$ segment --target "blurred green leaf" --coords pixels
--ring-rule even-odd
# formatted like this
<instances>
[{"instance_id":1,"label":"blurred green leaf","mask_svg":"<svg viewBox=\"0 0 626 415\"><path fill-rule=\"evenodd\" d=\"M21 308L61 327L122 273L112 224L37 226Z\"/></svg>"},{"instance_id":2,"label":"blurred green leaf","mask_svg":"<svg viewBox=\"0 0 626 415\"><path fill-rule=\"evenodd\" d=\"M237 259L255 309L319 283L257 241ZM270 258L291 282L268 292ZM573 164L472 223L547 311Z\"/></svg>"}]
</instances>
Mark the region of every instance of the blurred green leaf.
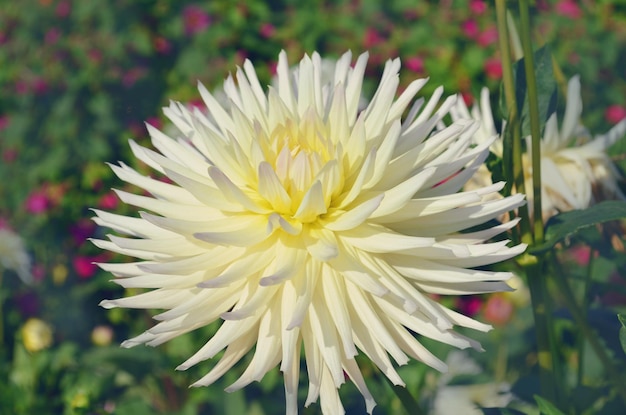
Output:
<instances>
[{"instance_id":1,"label":"blurred green leaf","mask_svg":"<svg viewBox=\"0 0 626 415\"><path fill-rule=\"evenodd\" d=\"M544 243L529 249L528 252L533 255L537 255L547 251L553 247L559 242L572 235L581 229L604 222L626 218L626 202L618 201L605 201L592 206L584 210L578 210L562 213L555 216L548 222L546 232Z\"/></svg>"},{"instance_id":2,"label":"blurred green leaf","mask_svg":"<svg viewBox=\"0 0 626 415\"><path fill-rule=\"evenodd\" d=\"M622 326L620 329L619 336L621 345L625 353L626 353L626 316L622 314L617 314L618 318Z\"/></svg>"},{"instance_id":3,"label":"blurred green leaf","mask_svg":"<svg viewBox=\"0 0 626 415\"><path fill-rule=\"evenodd\" d=\"M534 398L538 405L542 415L566 415L558 409L554 404L538 395L535 395Z\"/></svg>"},{"instance_id":4,"label":"blurred green leaf","mask_svg":"<svg viewBox=\"0 0 626 415\"><path fill-rule=\"evenodd\" d=\"M552 63L552 54L549 46L545 45L534 52L534 69L536 78L538 97L538 103L540 123L540 130L543 131L546 122L550 116L556 109L557 87L553 72ZM515 63L513 69L515 88L516 101L521 125L521 136L526 137L530 135L530 127L529 106L527 98L527 86L526 75L524 67L524 57ZM508 112L502 86L500 87L500 108L504 118L508 118Z\"/></svg>"}]
</instances>

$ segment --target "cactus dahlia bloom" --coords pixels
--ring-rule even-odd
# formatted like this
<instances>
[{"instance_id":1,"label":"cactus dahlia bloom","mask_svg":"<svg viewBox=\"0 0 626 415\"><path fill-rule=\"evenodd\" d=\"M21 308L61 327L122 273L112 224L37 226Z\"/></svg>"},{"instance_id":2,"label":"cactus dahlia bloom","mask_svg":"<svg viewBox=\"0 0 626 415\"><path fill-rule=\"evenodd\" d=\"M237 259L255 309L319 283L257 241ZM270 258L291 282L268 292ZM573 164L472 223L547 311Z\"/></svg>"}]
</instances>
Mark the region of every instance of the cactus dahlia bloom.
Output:
<instances>
[{"instance_id":1,"label":"cactus dahlia bloom","mask_svg":"<svg viewBox=\"0 0 626 415\"><path fill-rule=\"evenodd\" d=\"M592 137L580 122L582 107L579 76L569 79L565 113L560 131L557 125L556 113L551 115L546 124L541 142L542 196L542 214L545 221L559 212L588 208L598 200L612 198L625 199L617 184L620 174L607 155L605 151L626 133L626 120L619 123L605 134ZM470 117L481 121L481 126L474 137L475 144L481 144L491 140L498 135L494 123L487 89L483 89L479 105L472 107L471 114L462 100L458 100L454 108L450 110L453 120L463 120ZM521 155L526 189L532 189L532 145L530 137L526 137L526 152ZM484 187L491 184L491 175L484 164L465 187L465 190ZM503 155L502 140L496 140L489 149L499 158ZM532 204L529 199L528 207L532 215ZM528 197L532 200L530 193Z\"/></svg>"},{"instance_id":2,"label":"cactus dahlia bloom","mask_svg":"<svg viewBox=\"0 0 626 415\"><path fill-rule=\"evenodd\" d=\"M447 367L418 342L421 335L461 348L481 346L476 342L454 331L455 325L483 331L491 328L438 304L429 294L458 295L506 290L509 273L484 271L481 267L513 257L526 248L522 245L507 248L507 241L489 242L490 238L511 228L511 223L466 233L460 231L481 224L523 204L522 194L486 203L485 198L502 188L500 183L470 192L457 192L485 160L491 141L475 147L470 140L479 124L461 119L437 133L432 130L453 105L456 97L447 98L435 112L442 90L438 89L427 104L418 99L402 121L403 114L426 80L413 81L396 100L400 60L387 61L378 89L366 110L357 110L367 55L361 55L352 68L350 52L340 57L331 83L321 84L320 55L304 56L299 65L297 77L290 73L285 52L278 63L278 88L264 92L249 61L224 83L231 104L226 111L202 85L198 86L210 117L174 102L164 112L183 134L175 140L147 125L156 152L130 142L134 155L172 183L144 176L123 163L112 168L119 178L146 190L152 197L117 191L123 202L145 209L135 218L97 211L95 221L124 235L93 241L98 247L138 258L140 262L99 265L114 274L120 286L149 289L146 293L101 302L104 308L121 307L166 310L154 316L158 323L142 334L123 343L124 348L142 344L154 346L220 319L221 325L213 337L177 369L183 370L225 352L196 386L212 384L248 353L253 356L239 379L226 390L236 390L260 379L278 364L284 376L287 414L296 414L300 359L304 357L309 383L305 406L320 399L324 414L344 413L337 389L349 378L363 395L370 414L375 404L354 357L363 352L394 384L403 384L391 360L401 366L413 358L442 371Z\"/></svg>"}]
</instances>

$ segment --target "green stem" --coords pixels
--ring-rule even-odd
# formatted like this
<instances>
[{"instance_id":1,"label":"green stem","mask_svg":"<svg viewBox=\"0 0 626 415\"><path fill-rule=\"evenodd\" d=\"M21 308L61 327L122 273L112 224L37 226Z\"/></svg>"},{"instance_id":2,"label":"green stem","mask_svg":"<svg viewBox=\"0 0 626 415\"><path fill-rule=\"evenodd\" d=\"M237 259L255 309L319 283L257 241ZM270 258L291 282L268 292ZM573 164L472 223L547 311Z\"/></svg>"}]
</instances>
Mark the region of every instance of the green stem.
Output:
<instances>
[{"instance_id":1,"label":"green stem","mask_svg":"<svg viewBox=\"0 0 626 415\"><path fill-rule=\"evenodd\" d=\"M496 13L503 74L503 84L506 106L508 114L506 127L503 133L503 162L504 174L507 184L503 192L505 196L511 194L511 188L514 184L517 193L525 193L522 160L520 123L515 91L515 82L510 47L506 4L506 0L496 0ZM522 218L520 226L521 240L528 244L532 244L532 235L530 231L528 210L526 206L519 208L519 214Z\"/></svg>"},{"instance_id":2,"label":"green stem","mask_svg":"<svg viewBox=\"0 0 626 415\"><path fill-rule=\"evenodd\" d=\"M541 389L545 398L563 407L563 403L561 399L564 395L558 353L555 342L551 315L547 301L548 297L545 268L545 259L540 257L538 263L527 268L529 272L527 276L532 299L538 349L538 357L540 372ZM530 17L528 0L519 0L521 38L524 55L524 70L526 79L531 138L531 143L533 198L533 214L530 218L534 244L541 244L544 240L544 233L542 213L541 188L541 138L537 86L534 68L534 56L532 46Z\"/></svg>"},{"instance_id":3,"label":"green stem","mask_svg":"<svg viewBox=\"0 0 626 415\"><path fill-rule=\"evenodd\" d=\"M626 383L626 376L616 370L615 362L613 362L600 342L597 335L589 325L583 311L576 301L573 293L565 275L553 255L550 255L554 271L557 286L571 314L576 326L582 333L593 349L602 364L609 379L616 388L624 403L626 404L626 388L623 387Z\"/></svg>"},{"instance_id":4,"label":"green stem","mask_svg":"<svg viewBox=\"0 0 626 415\"><path fill-rule=\"evenodd\" d=\"M531 297L534 320L537 345L537 356L539 369L540 387L542 396L552 402L557 402L558 396L556 382L558 381L555 369L555 362L557 358L557 353L551 327L553 327L550 310L547 301L548 297L547 295L545 262L543 258L539 258L537 262L526 267L526 273Z\"/></svg>"},{"instance_id":5,"label":"green stem","mask_svg":"<svg viewBox=\"0 0 626 415\"><path fill-rule=\"evenodd\" d=\"M532 147L531 153L532 157L533 199L533 209L534 213L532 219L534 240L536 244L541 244L544 239L544 234L542 212L541 189L541 137L539 111L536 79L534 69L534 58L532 46L528 0L520 0L519 4L520 6L521 37L524 54L524 64L527 86Z\"/></svg>"},{"instance_id":6,"label":"green stem","mask_svg":"<svg viewBox=\"0 0 626 415\"><path fill-rule=\"evenodd\" d=\"M584 319L586 320L587 315L586 311L589 305L588 298L588 293L592 278L591 275L592 275L594 250L590 247L589 260L587 266L583 289L582 304L581 312ZM577 383L580 387L582 385L584 369L584 359L585 337L581 332L577 340L578 367L577 370Z\"/></svg>"},{"instance_id":7,"label":"green stem","mask_svg":"<svg viewBox=\"0 0 626 415\"><path fill-rule=\"evenodd\" d=\"M421 408L418 403L405 387L393 384L386 376L382 375L385 380L392 389L395 394L399 399L402 405L406 411L408 415L425 415L425 412Z\"/></svg>"},{"instance_id":8,"label":"green stem","mask_svg":"<svg viewBox=\"0 0 626 415\"><path fill-rule=\"evenodd\" d=\"M3 273L3 269L0 265L0 350L4 345L4 317L3 308L4 300L2 291Z\"/></svg>"}]
</instances>

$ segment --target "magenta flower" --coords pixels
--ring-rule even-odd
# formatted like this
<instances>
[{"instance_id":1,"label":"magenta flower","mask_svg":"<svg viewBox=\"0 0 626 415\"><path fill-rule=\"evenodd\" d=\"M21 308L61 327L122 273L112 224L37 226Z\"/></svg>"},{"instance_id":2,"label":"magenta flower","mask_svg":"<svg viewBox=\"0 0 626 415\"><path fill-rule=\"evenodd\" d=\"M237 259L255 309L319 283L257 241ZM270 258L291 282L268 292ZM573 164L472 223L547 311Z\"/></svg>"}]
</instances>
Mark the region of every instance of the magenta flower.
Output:
<instances>
[{"instance_id":1,"label":"magenta flower","mask_svg":"<svg viewBox=\"0 0 626 415\"><path fill-rule=\"evenodd\" d=\"M482 14L486 11L487 7L486 3L484 1L480 0L472 0L469 7L473 14L481 15Z\"/></svg>"},{"instance_id":2,"label":"magenta flower","mask_svg":"<svg viewBox=\"0 0 626 415\"><path fill-rule=\"evenodd\" d=\"M410 70L417 73L422 73L424 69L424 60L418 57L411 57L413 58L408 58L405 62L405 66Z\"/></svg>"},{"instance_id":3,"label":"magenta flower","mask_svg":"<svg viewBox=\"0 0 626 415\"><path fill-rule=\"evenodd\" d=\"M468 37L473 39L474 38L479 34L479 28L475 20L467 20L461 24L461 28L463 33Z\"/></svg>"},{"instance_id":4,"label":"magenta flower","mask_svg":"<svg viewBox=\"0 0 626 415\"><path fill-rule=\"evenodd\" d=\"M608 122L612 124L616 124L622 120L626 118L626 110L623 106L617 105L611 105L606 109L605 114L605 118Z\"/></svg>"},{"instance_id":5,"label":"magenta flower","mask_svg":"<svg viewBox=\"0 0 626 415\"><path fill-rule=\"evenodd\" d=\"M484 70L488 78L494 80L498 80L502 78L502 68L500 60L497 58L490 58L485 61Z\"/></svg>"},{"instance_id":6,"label":"magenta flower","mask_svg":"<svg viewBox=\"0 0 626 415\"><path fill-rule=\"evenodd\" d=\"M385 39L374 29L369 27L366 31L364 36L363 45L365 49L369 49L379 44L384 42Z\"/></svg>"},{"instance_id":7,"label":"magenta flower","mask_svg":"<svg viewBox=\"0 0 626 415\"><path fill-rule=\"evenodd\" d=\"M561 0L556 4L555 9L556 13L569 18L573 19L577 19L582 16L582 12L576 1L572 0Z\"/></svg>"},{"instance_id":8,"label":"magenta flower","mask_svg":"<svg viewBox=\"0 0 626 415\"><path fill-rule=\"evenodd\" d=\"M260 28L259 32L262 37L267 38L272 38L275 33L275 28L272 24L268 23L264 23Z\"/></svg>"},{"instance_id":9,"label":"magenta flower","mask_svg":"<svg viewBox=\"0 0 626 415\"><path fill-rule=\"evenodd\" d=\"M101 197L98 203L98 207L104 209L110 210L114 210L117 207L119 200L117 196L114 192L109 192Z\"/></svg>"},{"instance_id":10,"label":"magenta flower","mask_svg":"<svg viewBox=\"0 0 626 415\"><path fill-rule=\"evenodd\" d=\"M188 5L183 11L183 18L185 34L189 36L199 33L206 29L210 25L211 21L210 17L200 6L194 5Z\"/></svg>"},{"instance_id":11,"label":"magenta flower","mask_svg":"<svg viewBox=\"0 0 626 415\"><path fill-rule=\"evenodd\" d=\"M35 214L41 214L46 212L49 208L51 204L49 199L46 194L43 190L38 190L31 193L27 198L25 202L25 207L28 212Z\"/></svg>"},{"instance_id":12,"label":"magenta flower","mask_svg":"<svg viewBox=\"0 0 626 415\"><path fill-rule=\"evenodd\" d=\"M498 33L497 28L494 24L483 31L478 35L477 40L478 44L483 47L486 47L497 42L498 37Z\"/></svg>"},{"instance_id":13,"label":"magenta flower","mask_svg":"<svg viewBox=\"0 0 626 415\"><path fill-rule=\"evenodd\" d=\"M79 277L83 279L87 279L91 277L97 272L98 266L93 262L97 259L95 258L84 256L78 256L73 259L73 265L74 269Z\"/></svg>"}]
</instances>

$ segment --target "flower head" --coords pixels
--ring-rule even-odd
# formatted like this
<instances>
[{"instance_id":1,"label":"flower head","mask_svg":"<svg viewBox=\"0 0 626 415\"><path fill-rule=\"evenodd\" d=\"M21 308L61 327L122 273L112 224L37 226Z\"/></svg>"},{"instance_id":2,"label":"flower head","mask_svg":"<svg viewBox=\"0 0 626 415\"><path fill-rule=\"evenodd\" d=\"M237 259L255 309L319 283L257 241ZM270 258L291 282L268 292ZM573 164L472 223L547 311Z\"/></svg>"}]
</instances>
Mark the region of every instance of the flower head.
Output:
<instances>
[{"instance_id":1,"label":"flower head","mask_svg":"<svg viewBox=\"0 0 626 415\"><path fill-rule=\"evenodd\" d=\"M507 247L507 241L489 242L490 238L509 229L516 221L479 231L460 233L464 229L482 224L524 203L522 194L489 202L484 199L502 187L500 183L470 192L457 192L487 157L490 142L473 147L471 139L479 125L471 120L461 120L440 131L433 131L454 104L456 97L447 98L435 111L443 90L439 87L427 104L419 99L401 119L426 80L414 80L396 100L400 60L388 61L373 99L363 111L357 110L368 55L361 55L352 68L350 52L339 58L331 82L322 83L322 60L318 54L302 58L296 74L291 73L285 52L279 55L277 87L264 92L249 60L224 85L230 103L226 109L200 84L199 89L210 116L175 102L163 111L183 135L175 140L147 124L156 152L130 142L134 155L174 183L145 176L123 163L111 167L122 180L147 190L151 197L116 191L123 202L148 210L133 218L96 210L96 222L125 235L94 241L98 247L139 258L140 262L99 265L117 276L118 285L152 290L132 297L103 301L101 306L167 310L154 317L160 323L122 345L128 347L143 344L154 346L217 320L224 320L215 335L179 368L184 370L225 351L220 360L194 386L212 384L248 353L253 357L239 379L226 390L236 390L262 378L265 373L279 364L284 377L288 413L297 413L297 393L302 349L310 382L306 406L320 398L323 413L343 413L337 389L349 378L364 396L370 414L375 404L354 357L363 352L394 384L403 384L390 358L402 366L412 357L442 371L446 365L423 347L414 333L462 348L480 348L480 344L454 331L456 325L483 331L491 328L434 302L430 295L469 294L507 290L508 273L473 269L514 257L526 246Z\"/></svg>"},{"instance_id":2,"label":"flower head","mask_svg":"<svg viewBox=\"0 0 626 415\"><path fill-rule=\"evenodd\" d=\"M23 343L26 350L32 353L47 349L52 344L53 336L52 328L45 322L37 318L29 318L21 330Z\"/></svg>"},{"instance_id":3,"label":"flower head","mask_svg":"<svg viewBox=\"0 0 626 415\"><path fill-rule=\"evenodd\" d=\"M541 142L542 196L542 213L545 221L559 212L587 208L598 200L609 198L625 199L617 184L620 174L607 155L606 150L619 139L623 137L626 130L626 119L617 124L608 133L592 137L580 122L582 107L579 76L569 79L565 113L561 128L558 128L556 113L551 115L546 124ZM472 108L471 113L462 101L458 100L451 114L453 119L465 119L469 116L481 122L481 126L474 138L475 143L483 144L498 135L493 119L489 98L489 93L485 88L481 95L480 103ZM532 145L530 137L526 137L526 152L521 155L526 189L532 189ZM466 185L465 190L483 187L491 183L491 175L485 166L481 166L476 175ZM491 146L491 150L498 158L503 156L502 140L497 140ZM528 207L532 214L532 203L528 202Z\"/></svg>"}]
</instances>

